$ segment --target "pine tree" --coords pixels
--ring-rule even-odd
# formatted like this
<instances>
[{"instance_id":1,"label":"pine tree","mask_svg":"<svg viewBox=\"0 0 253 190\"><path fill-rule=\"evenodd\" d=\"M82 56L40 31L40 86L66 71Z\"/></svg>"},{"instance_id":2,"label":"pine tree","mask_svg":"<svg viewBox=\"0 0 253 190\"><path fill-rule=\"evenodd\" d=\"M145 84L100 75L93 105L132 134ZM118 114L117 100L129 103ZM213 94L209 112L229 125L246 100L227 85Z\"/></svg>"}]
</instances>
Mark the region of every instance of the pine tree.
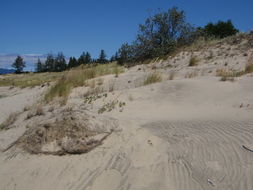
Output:
<instances>
[{"instance_id":1,"label":"pine tree","mask_svg":"<svg viewBox=\"0 0 253 190\"><path fill-rule=\"evenodd\" d=\"M101 50L99 57L98 62L103 64L104 63L108 62L107 61L106 57L107 57L104 50Z\"/></svg>"},{"instance_id":2,"label":"pine tree","mask_svg":"<svg viewBox=\"0 0 253 190\"><path fill-rule=\"evenodd\" d=\"M68 65L68 68L72 68L78 66L78 63L75 57L70 57Z\"/></svg>"},{"instance_id":3,"label":"pine tree","mask_svg":"<svg viewBox=\"0 0 253 190\"><path fill-rule=\"evenodd\" d=\"M66 70L67 66L66 62L65 57L61 51L60 54L59 52L55 60L55 66L54 71L58 72Z\"/></svg>"},{"instance_id":4,"label":"pine tree","mask_svg":"<svg viewBox=\"0 0 253 190\"><path fill-rule=\"evenodd\" d=\"M43 69L43 64L39 58L38 59L38 60L36 64L36 70L35 68L36 72L43 72L44 68Z\"/></svg>"},{"instance_id":5,"label":"pine tree","mask_svg":"<svg viewBox=\"0 0 253 190\"><path fill-rule=\"evenodd\" d=\"M18 73L21 73L22 72L24 67L25 67L25 62L24 62L22 57L21 56L17 56L17 58L16 58L14 63L12 65L13 69L14 67L16 71L14 72Z\"/></svg>"},{"instance_id":6,"label":"pine tree","mask_svg":"<svg viewBox=\"0 0 253 190\"><path fill-rule=\"evenodd\" d=\"M116 59L114 55L112 55L110 59L110 62L112 62L116 61Z\"/></svg>"},{"instance_id":7,"label":"pine tree","mask_svg":"<svg viewBox=\"0 0 253 190\"><path fill-rule=\"evenodd\" d=\"M88 52L86 52L85 57L85 64L91 63L92 59L91 58L91 54Z\"/></svg>"},{"instance_id":8,"label":"pine tree","mask_svg":"<svg viewBox=\"0 0 253 190\"><path fill-rule=\"evenodd\" d=\"M86 54L87 53L83 52L78 59L78 65L85 64L86 58Z\"/></svg>"},{"instance_id":9,"label":"pine tree","mask_svg":"<svg viewBox=\"0 0 253 190\"><path fill-rule=\"evenodd\" d=\"M52 53L49 53L47 56L47 58L45 62L45 67L44 71L48 72L52 72L55 71L55 61L54 57Z\"/></svg>"}]
</instances>

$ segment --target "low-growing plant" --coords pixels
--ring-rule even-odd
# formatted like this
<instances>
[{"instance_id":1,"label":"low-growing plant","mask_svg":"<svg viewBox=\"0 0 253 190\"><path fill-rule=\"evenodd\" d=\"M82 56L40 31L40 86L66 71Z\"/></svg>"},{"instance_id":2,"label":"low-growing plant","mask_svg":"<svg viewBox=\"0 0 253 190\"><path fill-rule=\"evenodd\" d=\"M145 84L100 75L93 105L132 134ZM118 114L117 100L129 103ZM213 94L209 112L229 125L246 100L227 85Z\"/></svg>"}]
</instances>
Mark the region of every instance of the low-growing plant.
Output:
<instances>
[{"instance_id":1,"label":"low-growing plant","mask_svg":"<svg viewBox=\"0 0 253 190\"><path fill-rule=\"evenodd\" d=\"M253 63L251 64L246 65L245 72L248 73L252 73L253 71Z\"/></svg>"},{"instance_id":2,"label":"low-growing plant","mask_svg":"<svg viewBox=\"0 0 253 190\"><path fill-rule=\"evenodd\" d=\"M36 116L40 116L45 114L43 109L40 105L39 107L37 107L35 114Z\"/></svg>"},{"instance_id":3,"label":"low-growing plant","mask_svg":"<svg viewBox=\"0 0 253 190\"><path fill-rule=\"evenodd\" d=\"M245 71L230 71L223 69L219 69L217 70L216 71L216 76L225 77L239 77L245 74Z\"/></svg>"},{"instance_id":4,"label":"low-growing plant","mask_svg":"<svg viewBox=\"0 0 253 190\"><path fill-rule=\"evenodd\" d=\"M20 113L15 112L15 113L10 114L8 118L0 125L0 129L7 129L11 127L11 125L13 125L15 121L16 121L19 114Z\"/></svg>"},{"instance_id":5,"label":"low-growing plant","mask_svg":"<svg viewBox=\"0 0 253 190\"><path fill-rule=\"evenodd\" d=\"M120 73L124 71L123 67L119 66L115 63L111 63L109 64L101 64L96 66L84 67L76 69L71 70L58 80L54 86L46 93L45 98L46 101L51 101L56 97L61 97L62 99L62 103L65 104L67 100L68 96L73 88L81 86L84 86L87 82L87 80L95 78L101 76L109 74L113 74L115 71L116 66L117 68L117 72ZM95 88L95 86L94 87L94 93L101 90ZM94 84L95 85L95 81Z\"/></svg>"},{"instance_id":6,"label":"low-growing plant","mask_svg":"<svg viewBox=\"0 0 253 190\"><path fill-rule=\"evenodd\" d=\"M144 82L144 85L148 85L154 83L161 82L162 80L162 78L160 74L156 72L149 74L146 78Z\"/></svg>"},{"instance_id":7,"label":"low-growing plant","mask_svg":"<svg viewBox=\"0 0 253 190\"><path fill-rule=\"evenodd\" d=\"M189 65L190 67L195 66L197 66L199 61L197 57L196 56L192 56L189 61Z\"/></svg>"},{"instance_id":8,"label":"low-growing plant","mask_svg":"<svg viewBox=\"0 0 253 190\"><path fill-rule=\"evenodd\" d=\"M225 82L226 81L234 82L235 81L234 77L222 76L220 80L221 81Z\"/></svg>"}]
</instances>

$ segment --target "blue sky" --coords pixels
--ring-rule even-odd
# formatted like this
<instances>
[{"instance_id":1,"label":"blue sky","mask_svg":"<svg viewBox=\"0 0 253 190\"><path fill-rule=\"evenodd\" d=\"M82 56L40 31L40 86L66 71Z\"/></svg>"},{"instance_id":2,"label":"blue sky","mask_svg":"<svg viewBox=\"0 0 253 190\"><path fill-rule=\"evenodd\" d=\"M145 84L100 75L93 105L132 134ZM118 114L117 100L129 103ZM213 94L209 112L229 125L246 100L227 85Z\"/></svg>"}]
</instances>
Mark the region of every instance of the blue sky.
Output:
<instances>
[{"instance_id":1,"label":"blue sky","mask_svg":"<svg viewBox=\"0 0 253 190\"><path fill-rule=\"evenodd\" d=\"M142 23L148 15L148 11L160 9L166 10L173 6L177 6L181 9L185 10L188 21L196 26L202 26L211 21L224 20L231 19L238 28L243 31L248 31L253 29L253 14L252 10L253 4L253 0L244 0L240 1L236 0L0 0L0 54L8 54L12 53L25 54L45 54L51 51L55 53L62 51L67 56L78 56L84 51L89 51L95 58L101 49L105 49L108 56L111 56L123 42L130 42L134 39L138 29L138 24Z\"/></svg>"}]
</instances>

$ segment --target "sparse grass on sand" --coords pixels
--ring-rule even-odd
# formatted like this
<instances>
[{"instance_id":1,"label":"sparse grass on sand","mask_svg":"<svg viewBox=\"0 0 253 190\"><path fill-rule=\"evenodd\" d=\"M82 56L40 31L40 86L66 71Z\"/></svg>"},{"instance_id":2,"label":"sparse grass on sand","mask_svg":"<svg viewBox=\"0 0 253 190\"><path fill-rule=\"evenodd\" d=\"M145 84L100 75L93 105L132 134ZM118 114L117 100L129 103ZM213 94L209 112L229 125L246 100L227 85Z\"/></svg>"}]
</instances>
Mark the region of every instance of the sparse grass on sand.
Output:
<instances>
[{"instance_id":1,"label":"sparse grass on sand","mask_svg":"<svg viewBox=\"0 0 253 190\"><path fill-rule=\"evenodd\" d=\"M156 72L149 74L146 78L144 82L144 85L148 85L154 83L161 82L162 80L162 78L160 74Z\"/></svg>"},{"instance_id":2,"label":"sparse grass on sand","mask_svg":"<svg viewBox=\"0 0 253 190\"><path fill-rule=\"evenodd\" d=\"M17 74L13 74L7 75L2 78L0 78L0 86L13 86L22 88L39 86L43 84L55 81L61 77L64 73L64 72L62 73L35 73Z\"/></svg>"},{"instance_id":3,"label":"sparse grass on sand","mask_svg":"<svg viewBox=\"0 0 253 190\"><path fill-rule=\"evenodd\" d=\"M5 129L7 129L16 121L19 114L15 112L15 113L10 114L8 118L1 124L0 125L0 130Z\"/></svg>"},{"instance_id":4,"label":"sparse grass on sand","mask_svg":"<svg viewBox=\"0 0 253 190\"><path fill-rule=\"evenodd\" d=\"M87 85L87 80L106 75L111 74L117 74L124 72L124 71L123 67L119 66L118 66L116 62L107 64L102 64L95 66L82 66L69 71L64 74L49 91L45 94L45 99L47 102L51 101L56 97L60 97L64 99L63 103L66 103L67 98L73 88L81 86Z\"/></svg>"},{"instance_id":5,"label":"sparse grass on sand","mask_svg":"<svg viewBox=\"0 0 253 190\"><path fill-rule=\"evenodd\" d=\"M222 76L220 80L221 81L225 82L226 81L234 82L235 81L234 77L232 77Z\"/></svg>"},{"instance_id":6,"label":"sparse grass on sand","mask_svg":"<svg viewBox=\"0 0 253 190\"><path fill-rule=\"evenodd\" d=\"M216 76L218 76L222 77L221 80L221 81L225 81L230 78L231 79L230 81L233 79L231 78L238 77L239 77L246 74L251 73L253 72L253 64L247 64L244 71L230 71L223 69L219 69L215 72L217 73Z\"/></svg>"},{"instance_id":7,"label":"sparse grass on sand","mask_svg":"<svg viewBox=\"0 0 253 190\"><path fill-rule=\"evenodd\" d=\"M245 73L252 73L253 71L253 62L252 64L248 64L245 69Z\"/></svg>"},{"instance_id":8,"label":"sparse grass on sand","mask_svg":"<svg viewBox=\"0 0 253 190\"><path fill-rule=\"evenodd\" d=\"M197 57L196 56L192 56L189 61L189 66L193 67L191 66L197 66L199 61Z\"/></svg>"}]
</instances>

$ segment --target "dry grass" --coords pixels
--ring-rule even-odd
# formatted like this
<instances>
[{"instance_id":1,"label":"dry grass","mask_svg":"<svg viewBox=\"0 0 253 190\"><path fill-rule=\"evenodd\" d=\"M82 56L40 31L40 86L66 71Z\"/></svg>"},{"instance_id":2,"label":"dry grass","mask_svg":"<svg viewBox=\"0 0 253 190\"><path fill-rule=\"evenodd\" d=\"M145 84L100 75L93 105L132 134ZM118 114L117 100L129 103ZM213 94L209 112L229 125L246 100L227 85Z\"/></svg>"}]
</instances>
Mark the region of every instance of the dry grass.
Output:
<instances>
[{"instance_id":1,"label":"dry grass","mask_svg":"<svg viewBox=\"0 0 253 190\"><path fill-rule=\"evenodd\" d=\"M61 97L63 101L61 103L65 104L67 100L67 98L73 88L86 85L88 80L91 79L101 76L115 73L115 68L117 68L117 73L125 72L124 71L124 69L116 64L116 62L108 64L103 64L92 67L84 67L76 69L70 70L69 72L65 73L63 77L61 77L51 89L47 92L45 96L45 100L48 102L53 100L53 99L57 97ZM95 80L94 85L90 85L93 86L95 89Z\"/></svg>"},{"instance_id":2,"label":"dry grass","mask_svg":"<svg viewBox=\"0 0 253 190\"><path fill-rule=\"evenodd\" d=\"M246 73L252 73L253 71L253 63L251 64L246 65L245 72Z\"/></svg>"},{"instance_id":3,"label":"dry grass","mask_svg":"<svg viewBox=\"0 0 253 190\"><path fill-rule=\"evenodd\" d=\"M32 117L45 115L45 113L42 107L43 106L37 106L37 107L29 112L26 117L27 120L32 118Z\"/></svg>"},{"instance_id":4,"label":"dry grass","mask_svg":"<svg viewBox=\"0 0 253 190\"><path fill-rule=\"evenodd\" d=\"M39 86L45 84L45 83L49 83L55 81L61 77L64 73L64 72L62 73L36 73L18 74L13 74L7 75L2 78L0 78L0 86L13 86L22 88Z\"/></svg>"},{"instance_id":5,"label":"dry grass","mask_svg":"<svg viewBox=\"0 0 253 190\"><path fill-rule=\"evenodd\" d=\"M217 71L216 69L216 76L225 77L223 78L235 77L239 77L245 74L245 71L234 71L222 69L218 69Z\"/></svg>"},{"instance_id":6,"label":"dry grass","mask_svg":"<svg viewBox=\"0 0 253 190\"><path fill-rule=\"evenodd\" d=\"M199 61L197 57L196 56L192 56L189 61L189 65L190 67L195 66L197 66Z\"/></svg>"},{"instance_id":7,"label":"dry grass","mask_svg":"<svg viewBox=\"0 0 253 190\"><path fill-rule=\"evenodd\" d=\"M162 80L162 78L160 74L156 72L149 74L146 78L144 82L144 85L148 85L154 83L161 82Z\"/></svg>"},{"instance_id":8,"label":"dry grass","mask_svg":"<svg viewBox=\"0 0 253 190\"><path fill-rule=\"evenodd\" d=\"M19 114L20 113L15 112L15 113L10 114L8 118L0 125L0 130L3 129L7 129L11 127L11 125L13 125L15 121L16 121Z\"/></svg>"},{"instance_id":9,"label":"dry grass","mask_svg":"<svg viewBox=\"0 0 253 190\"><path fill-rule=\"evenodd\" d=\"M222 76L220 80L221 81L225 82L226 81L234 82L235 81L234 77L232 77Z\"/></svg>"}]
</instances>

